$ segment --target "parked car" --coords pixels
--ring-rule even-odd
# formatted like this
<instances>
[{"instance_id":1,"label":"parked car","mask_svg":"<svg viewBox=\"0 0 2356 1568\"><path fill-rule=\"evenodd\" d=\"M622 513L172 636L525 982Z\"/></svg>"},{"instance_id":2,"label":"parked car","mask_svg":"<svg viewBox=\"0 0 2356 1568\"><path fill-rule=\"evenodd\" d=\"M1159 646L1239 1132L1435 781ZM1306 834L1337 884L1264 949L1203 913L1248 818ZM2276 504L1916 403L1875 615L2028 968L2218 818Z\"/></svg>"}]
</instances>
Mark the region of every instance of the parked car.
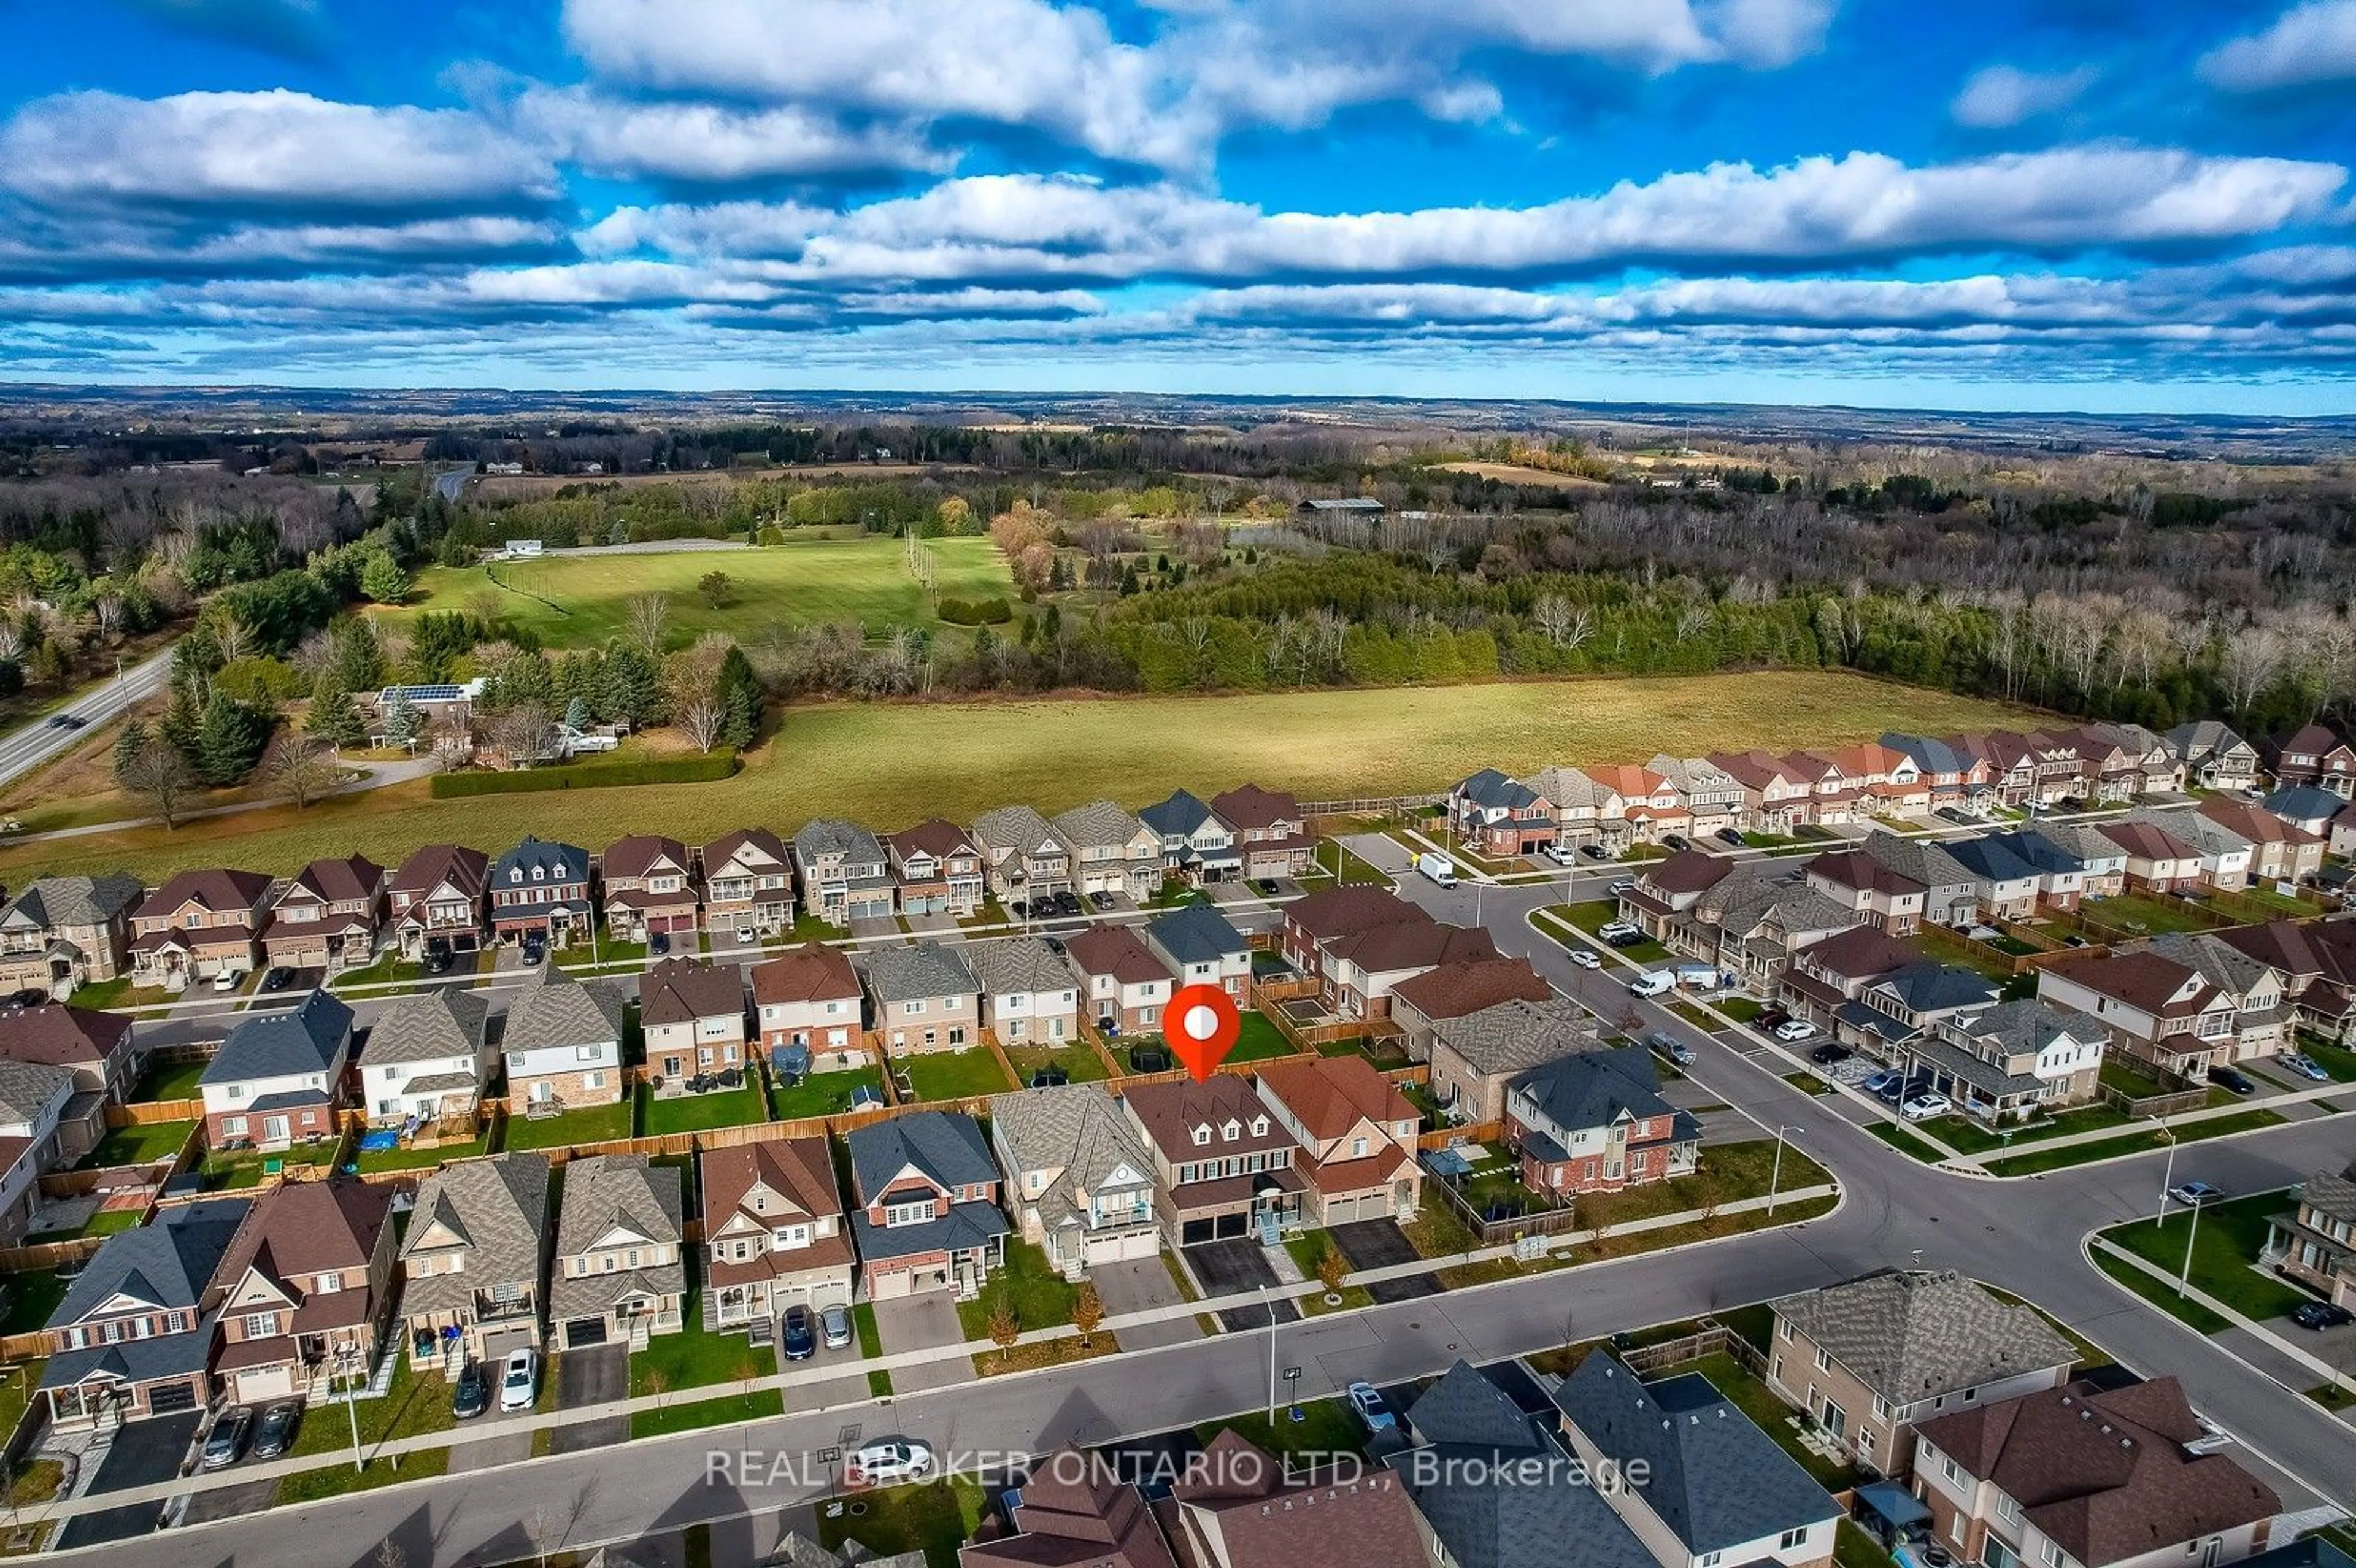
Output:
<instances>
[{"instance_id":1,"label":"parked car","mask_svg":"<svg viewBox=\"0 0 2356 1568\"><path fill-rule=\"evenodd\" d=\"M852 1344L853 1331L851 1317L848 1307L839 1303L823 1307L820 1315L822 1338L825 1348L830 1350L844 1349Z\"/></svg>"},{"instance_id":2,"label":"parked car","mask_svg":"<svg viewBox=\"0 0 2356 1568\"><path fill-rule=\"evenodd\" d=\"M1616 920L1606 923L1598 928L1597 935L1608 942L1622 937L1642 935L1641 932L1634 926L1624 922Z\"/></svg>"},{"instance_id":3,"label":"parked car","mask_svg":"<svg viewBox=\"0 0 2356 1568\"><path fill-rule=\"evenodd\" d=\"M1558 842L1546 844L1541 851L1545 858L1559 866L1569 867L1574 865L1574 856L1570 849Z\"/></svg>"},{"instance_id":4,"label":"parked car","mask_svg":"<svg viewBox=\"0 0 2356 1568\"><path fill-rule=\"evenodd\" d=\"M871 1443L853 1451L846 1461L846 1479L851 1485L884 1485L919 1478L931 1472L934 1465L933 1450L920 1439L891 1438Z\"/></svg>"},{"instance_id":5,"label":"parked car","mask_svg":"<svg viewBox=\"0 0 2356 1568\"><path fill-rule=\"evenodd\" d=\"M543 962L546 953L545 938L537 933L525 935L520 943L522 961L527 965L537 966Z\"/></svg>"},{"instance_id":6,"label":"parked car","mask_svg":"<svg viewBox=\"0 0 2356 1568\"><path fill-rule=\"evenodd\" d=\"M1792 1016L1788 1010L1780 1007L1770 1007L1760 1012L1752 1021L1755 1027L1771 1032L1791 1019Z\"/></svg>"},{"instance_id":7,"label":"parked car","mask_svg":"<svg viewBox=\"0 0 2356 1568\"><path fill-rule=\"evenodd\" d=\"M455 1419L469 1420L480 1416L488 1409L490 1398L489 1378L481 1362L470 1358L463 1365L454 1388L452 1410Z\"/></svg>"},{"instance_id":8,"label":"parked car","mask_svg":"<svg viewBox=\"0 0 2356 1568\"><path fill-rule=\"evenodd\" d=\"M2225 1195L2222 1189L2206 1181L2190 1180L2168 1189L2166 1196L2177 1203L2191 1207L2199 1207L2208 1202L2222 1200Z\"/></svg>"},{"instance_id":9,"label":"parked car","mask_svg":"<svg viewBox=\"0 0 2356 1568\"><path fill-rule=\"evenodd\" d=\"M1944 1115L1952 1109L1952 1103L1946 1095L1933 1092L1916 1094L1906 1099L1901 1106L1901 1115L1911 1120L1920 1120Z\"/></svg>"},{"instance_id":10,"label":"parked car","mask_svg":"<svg viewBox=\"0 0 2356 1568\"><path fill-rule=\"evenodd\" d=\"M1718 830L1716 837L1719 840L1730 847L1740 848L1745 846L1746 841L1742 834L1737 829L1728 827Z\"/></svg>"},{"instance_id":11,"label":"parked car","mask_svg":"<svg viewBox=\"0 0 2356 1568\"><path fill-rule=\"evenodd\" d=\"M1115 908L1116 901L1109 891L1098 891L1088 894L1089 901L1095 909L1100 912L1108 912Z\"/></svg>"},{"instance_id":12,"label":"parked car","mask_svg":"<svg viewBox=\"0 0 2356 1568\"><path fill-rule=\"evenodd\" d=\"M668 933L657 932L648 933L648 946L651 955L659 957L669 955L671 945L670 938Z\"/></svg>"},{"instance_id":13,"label":"parked car","mask_svg":"<svg viewBox=\"0 0 2356 1568\"><path fill-rule=\"evenodd\" d=\"M538 1392L539 1362L538 1351L530 1348L523 1348L511 1352L507 1360L500 1390L499 1405L502 1412L530 1409L536 1402Z\"/></svg>"},{"instance_id":14,"label":"parked car","mask_svg":"<svg viewBox=\"0 0 2356 1568\"><path fill-rule=\"evenodd\" d=\"M266 1460L279 1457L288 1451L299 1420L300 1406L291 1401L281 1401L271 1405L264 1412L255 1428L252 1450L255 1458Z\"/></svg>"},{"instance_id":15,"label":"parked car","mask_svg":"<svg viewBox=\"0 0 2356 1568\"><path fill-rule=\"evenodd\" d=\"M1590 844L1581 847L1580 853L1595 861L1601 862L1609 861L1611 858L1609 852L1598 845Z\"/></svg>"},{"instance_id":16,"label":"parked car","mask_svg":"<svg viewBox=\"0 0 2356 1568\"><path fill-rule=\"evenodd\" d=\"M1968 826L1972 820L1965 813L1953 806L1939 807L1933 814L1939 819L1959 826Z\"/></svg>"},{"instance_id":17,"label":"parked car","mask_svg":"<svg viewBox=\"0 0 2356 1568\"><path fill-rule=\"evenodd\" d=\"M1689 840L1684 836L1673 833L1663 834L1661 843L1668 849L1681 851L1689 848Z\"/></svg>"},{"instance_id":18,"label":"parked car","mask_svg":"<svg viewBox=\"0 0 2356 1568\"><path fill-rule=\"evenodd\" d=\"M1811 1061L1816 1064L1827 1066L1834 1065L1849 1059L1853 1053L1850 1049L1835 1042L1827 1041L1814 1049L1810 1054Z\"/></svg>"},{"instance_id":19,"label":"parked car","mask_svg":"<svg viewBox=\"0 0 2356 1568\"><path fill-rule=\"evenodd\" d=\"M1907 1083L1903 1074L1894 1072L1890 1072L1881 1075L1882 1081L1879 1086L1872 1090L1877 1097L1892 1105L1899 1105L1907 1096Z\"/></svg>"},{"instance_id":20,"label":"parked car","mask_svg":"<svg viewBox=\"0 0 2356 1568\"><path fill-rule=\"evenodd\" d=\"M1680 1067L1689 1066L1697 1056L1692 1047L1666 1030L1658 1030L1648 1036L1646 1041L1648 1048L1664 1056Z\"/></svg>"},{"instance_id":21,"label":"parked car","mask_svg":"<svg viewBox=\"0 0 2356 1568\"><path fill-rule=\"evenodd\" d=\"M788 1362L809 1360L815 1355L817 1348L816 1330L811 1312L806 1305L796 1304L787 1307L783 1317L781 1338L784 1358Z\"/></svg>"},{"instance_id":22,"label":"parked car","mask_svg":"<svg viewBox=\"0 0 2356 1568\"><path fill-rule=\"evenodd\" d=\"M1812 1026L1804 1019L1787 1018L1772 1027L1772 1033L1776 1040L1788 1043L1794 1042L1806 1039L1814 1032Z\"/></svg>"},{"instance_id":23,"label":"parked car","mask_svg":"<svg viewBox=\"0 0 2356 1568\"><path fill-rule=\"evenodd\" d=\"M1350 1407L1371 1434L1397 1430L1397 1417L1385 1402L1379 1391L1368 1382L1361 1381L1348 1384L1345 1396Z\"/></svg>"},{"instance_id":24,"label":"parked car","mask_svg":"<svg viewBox=\"0 0 2356 1568\"><path fill-rule=\"evenodd\" d=\"M734 936L737 945L747 947L754 945L757 938L757 934L754 927L748 924L740 924L734 927Z\"/></svg>"},{"instance_id":25,"label":"parked car","mask_svg":"<svg viewBox=\"0 0 2356 1568\"><path fill-rule=\"evenodd\" d=\"M2329 1075L2323 1068L2310 1058L2300 1052L2283 1053L2276 1059L2279 1065L2297 1075L2311 1081L2321 1082L2329 1081Z\"/></svg>"},{"instance_id":26,"label":"parked car","mask_svg":"<svg viewBox=\"0 0 2356 1568\"><path fill-rule=\"evenodd\" d=\"M1619 879L1609 884L1608 891L1615 897L1626 894L1633 889L1634 881L1630 879Z\"/></svg>"},{"instance_id":27,"label":"parked car","mask_svg":"<svg viewBox=\"0 0 2356 1568\"><path fill-rule=\"evenodd\" d=\"M252 1412L244 1406L231 1406L217 1417L202 1451L201 1467L208 1470L224 1468L234 1464L244 1453L252 1422Z\"/></svg>"},{"instance_id":28,"label":"parked car","mask_svg":"<svg viewBox=\"0 0 2356 1568\"><path fill-rule=\"evenodd\" d=\"M423 950L423 967L426 975L438 976L447 972L453 966L454 955L449 944L443 938L434 938L428 941Z\"/></svg>"},{"instance_id":29,"label":"parked car","mask_svg":"<svg viewBox=\"0 0 2356 1568\"><path fill-rule=\"evenodd\" d=\"M1576 966L1590 971L1601 970L1601 959L1590 950L1584 948L1573 948L1569 953L1569 961Z\"/></svg>"},{"instance_id":30,"label":"parked car","mask_svg":"<svg viewBox=\"0 0 2356 1568\"><path fill-rule=\"evenodd\" d=\"M264 992L275 992L285 988L294 983L295 972L293 968L283 965L273 965L265 971L259 988Z\"/></svg>"},{"instance_id":31,"label":"parked car","mask_svg":"<svg viewBox=\"0 0 2356 1568\"><path fill-rule=\"evenodd\" d=\"M2257 1086L2253 1080L2231 1066L2213 1066L2208 1071L2207 1077L2210 1083L2236 1095L2246 1096L2254 1093Z\"/></svg>"},{"instance_id":32,"label":"parked car","mask_svg":"<svg viewBox=\"0 0 2356 1568\"><path fill-rule=\"evenodd\" d=\"M218 992L234 991L244 977L244 971L229 968L223 968L216 973L212 979L212 987Z\"/></svg>"},{"instance_id":33,"label":"parked car","mask_svg":"<svg viewBox=\"0 0 2356 1568\"><path fill-rule=\"evenodd\" d=\"M52 998L48 991L36 987L27 987L16 991L8 999L13 1006L20 1008L38 1007L46 1004Z\"/></svg>"},{"instance_id":34,"label":"parked car","mask_svg":"<svg viewBox=\"0 0 2356 1568\"><path fill-rule=\"evenodd\" d=\"M2356 1315L2346 1308L2332 1303L2317 1301L2306 1303L2296 1308L2291 1317L2298 1326L2311 1330L2319 1331L2356 1322Z\"/></svg>"}]
</instances>

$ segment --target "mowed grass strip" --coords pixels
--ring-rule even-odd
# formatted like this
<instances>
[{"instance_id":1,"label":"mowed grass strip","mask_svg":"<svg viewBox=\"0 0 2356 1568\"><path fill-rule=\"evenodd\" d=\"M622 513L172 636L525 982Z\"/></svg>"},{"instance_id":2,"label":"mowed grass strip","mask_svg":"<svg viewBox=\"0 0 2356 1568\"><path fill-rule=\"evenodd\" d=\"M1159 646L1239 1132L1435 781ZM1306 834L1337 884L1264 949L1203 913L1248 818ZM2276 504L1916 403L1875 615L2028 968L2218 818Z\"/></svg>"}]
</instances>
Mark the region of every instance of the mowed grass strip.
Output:
<instances>
[{"instance_id":1,"label":"mowed grass strip","mask_svg":"<svg viewBox=\"0 0 2356 1568\"><path fill-rule=\"evenodd\" d=\"M754 824L788 832L816 816L841 814L884 831L939 815L959 822L997 805L1024 802L1050 814L1106 795L1135 809L1185 786L1203 797L1247 782L1293 790L1305 801L1429 791L1462 775L1466 736L1479 736L1483 761L1511 771L1710 751L1845 744L1896 728L1934 732L2028 722L2022 710L1826 670L1784 670L1655 679L1605 679L1225 696L828 704L787 708L776 734L729 781L432 801L422 782L338 798L300 812L282 806L187 825L176 834L152 827L13 848L0 854L0 880L127 869L155 883L188 865L220 863L289 875L314 859L359 853L393 865L421 843L455 841L498 853L530 833L596 849L632 831L659 831L696 843Z\"/></svg>"}]
</instances>

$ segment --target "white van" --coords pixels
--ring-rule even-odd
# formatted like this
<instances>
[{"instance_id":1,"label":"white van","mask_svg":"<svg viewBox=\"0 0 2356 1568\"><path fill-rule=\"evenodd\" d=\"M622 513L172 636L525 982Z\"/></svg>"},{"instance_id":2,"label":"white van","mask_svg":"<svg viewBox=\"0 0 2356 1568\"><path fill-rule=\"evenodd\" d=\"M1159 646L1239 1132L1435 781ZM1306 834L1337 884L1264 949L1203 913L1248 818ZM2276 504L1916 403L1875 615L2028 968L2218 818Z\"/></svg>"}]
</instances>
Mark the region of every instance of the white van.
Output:
<instances>
[{"instance_id":1,"label":"white van","mask_svg":"<svg viewBox=\"0 0 2356 1568\"><path fill-rule=\"evenodd\" d=\"M1653 971L1640 976L1627 985L1628 993L1640 997L1650 997L1663 995L1676 988L1676 982L1675 975L1668 971Z\"/></svg>"},{"instance_id":2,"label":"white van","mask_svg":"<svg viewBox=\"0 0 2356 1568\"><path fill-rule=\"evenodd\" d=\"M1435 853L1424 853L1416 858L1416 869L1437 885L1444 889L1451 889L1457 885L1456 869L1447 857Z\"/></svg>"}]
</instances>

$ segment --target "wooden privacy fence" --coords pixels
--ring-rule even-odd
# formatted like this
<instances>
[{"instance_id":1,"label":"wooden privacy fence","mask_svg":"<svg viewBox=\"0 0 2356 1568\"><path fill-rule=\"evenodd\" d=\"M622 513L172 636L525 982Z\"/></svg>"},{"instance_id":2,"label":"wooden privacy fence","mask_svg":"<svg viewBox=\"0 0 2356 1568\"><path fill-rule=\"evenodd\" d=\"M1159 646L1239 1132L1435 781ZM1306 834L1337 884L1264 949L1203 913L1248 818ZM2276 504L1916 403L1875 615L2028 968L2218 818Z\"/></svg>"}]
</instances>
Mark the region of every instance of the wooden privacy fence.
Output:
<instances>
[{"instance_id":1,"label":"wooden privacy fence","mask_svg":"<svg viewBox=\"0 0 2356 1568\"><path fill-rule=\"evenodd\" d=\"M1764 1359L1761 1352L1739 1333L1707 1317L1699 1321L1694 1333L1655 1344L1616 1351L1622 1363L1642 1377L1716 1354L1727 1354L1754 1375L1765 1376Z\"/></svg>"},{"instance_id":2,"label":"wooden privacy fence","mask_svg":"<svg viewBox=\"0 0 2356 1568\"><path fill-rule=\"evenodd\" d=\"M103 1114L106 1125L111 1128L148 1125L182 1121L201 1121L206 1112L201 1098L168 1101L106 1104Z\"/></svg>"}]
</instances>

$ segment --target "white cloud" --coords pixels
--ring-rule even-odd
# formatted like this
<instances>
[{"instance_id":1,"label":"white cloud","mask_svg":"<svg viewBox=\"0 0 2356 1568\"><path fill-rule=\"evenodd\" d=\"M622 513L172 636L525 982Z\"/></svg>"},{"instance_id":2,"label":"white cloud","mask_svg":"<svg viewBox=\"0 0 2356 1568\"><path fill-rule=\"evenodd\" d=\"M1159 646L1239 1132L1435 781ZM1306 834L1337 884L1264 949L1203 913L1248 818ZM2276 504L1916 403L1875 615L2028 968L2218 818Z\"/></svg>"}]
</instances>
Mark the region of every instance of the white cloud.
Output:
<instances>
[{"instance_id":1,"label":"white cloud","mask_svg":"<svg viewBox=\"0 0 2356 1568\"><path fill-rule=\"evenodd\" d=\"M48 203L126 202L178 208L229 206L405 208L509 204L555 194L555 171L542 155L460 112L339 103L284 90L259 92L195 92L150 101L86 91L33 101L0 129L0 188Z\"/></svg>"},{"instance_id":2,"label":"white cloud","mask_svg":"<svg viewBox=\"0 0 2356 1568\"><path fill-rule=\"evenodd\" d=\"M1971 76L1951 105L1951 114L1957 123L1969 127L1988 129L2008 128L2070 105L2092 85L2099 73L2091 66L2062 72L2031 73L2001 63L1985 68Z\"/></svg>"},{"instance_id":3,"label":"white cloud","mask_svg":"<svg viewBox=\"0 0 2356 1568\"><path fill-rule=\"evenodd\" d=\"M772 177L821 179L888 171L948 172L955 158L927 144L920 131L897 124L851 128L827 116L793 105L744 109L707 102L618 99L578 89L532 87L518 99L512 112L520 131L545 143L552 155L595 176L720 183Z\"/></svg>"},{"instance_id":4,"label":"white cloud","mask_svg":"<svg viewBox=\"0 0 2356 1568\"><path fill-rule=\"evenodd\" d=\"M2287 11L2263 31L2232 39L2201 58L2199 69L2205 80L2227 91L2254 92L2356 78L2356 0L2310 0Z\"/></svg>"}]
</instances>

